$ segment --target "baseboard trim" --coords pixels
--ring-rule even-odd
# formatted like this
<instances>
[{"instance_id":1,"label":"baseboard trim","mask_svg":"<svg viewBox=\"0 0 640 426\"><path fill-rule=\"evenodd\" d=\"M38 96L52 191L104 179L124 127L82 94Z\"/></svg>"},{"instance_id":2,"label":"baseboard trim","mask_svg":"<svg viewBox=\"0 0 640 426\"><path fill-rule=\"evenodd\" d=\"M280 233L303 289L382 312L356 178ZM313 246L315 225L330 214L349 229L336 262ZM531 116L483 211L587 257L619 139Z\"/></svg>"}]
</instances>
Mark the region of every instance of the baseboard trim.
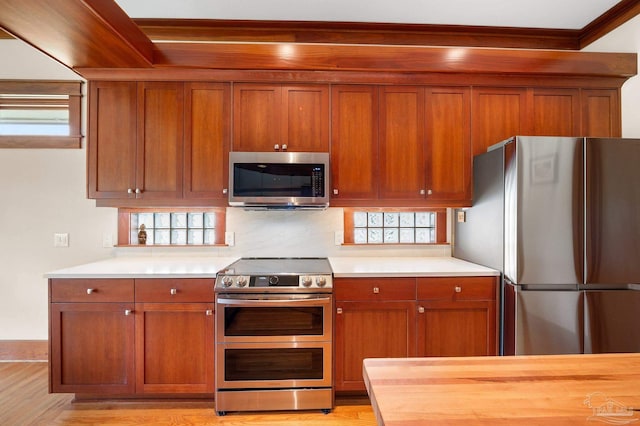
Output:
<instances>
[{"instance_id":1,"label":"baseboard trim","mask_svg":"<svg viewBox=\"0 0 640 426\"><path fill-rule=\"evenodd\" d=\"M0 340L0 361L48 361L48 340Z\"/></svg>"}]
</instances>

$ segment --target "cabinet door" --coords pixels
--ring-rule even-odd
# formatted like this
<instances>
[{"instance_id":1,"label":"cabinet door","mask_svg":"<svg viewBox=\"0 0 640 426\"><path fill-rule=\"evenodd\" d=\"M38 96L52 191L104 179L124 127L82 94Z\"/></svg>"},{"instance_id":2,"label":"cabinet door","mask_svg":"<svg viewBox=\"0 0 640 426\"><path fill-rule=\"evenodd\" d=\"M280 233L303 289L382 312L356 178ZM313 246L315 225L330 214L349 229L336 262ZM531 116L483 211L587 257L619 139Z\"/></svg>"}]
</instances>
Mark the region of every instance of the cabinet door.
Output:
<instances>
[{"instance_id":1,"label":"cabinet door","mask_svg":"<svg viewBox=\"0 0 640 426\"><path fill-rule=\"evenodd\" d=\"M472 95L472 107L471 111L472 123L472 143L474 156L487 151L487 147L513 136L527 134L528 130L526 126L527 121L526 98L526 88L480 88L473 88Z\"/></svg>"},{"instance_id":2,"label":"cabinet door","mask_svg":"<svg viewBox=\"0 0 640 426\"><path fill-rule=\"evenodd\" d=\"M591 90L582 90L581 96L582 110L582 123L583 125L581 135L589 137L621 137L621 115L618 89L593 89Z\"/></svg>"},{"instance_id":3,"label":"cabinet door","mask_svg":"<svg viewBox=\"0 0 640 426\"><path fill-rule=\"evenodd\" d=\"M399 301L395 302L335 302L337 307L335 336L336 372L336 391L365 391L362 373L362 363L365 358L376 357L406 357L415 355L415 301Z\"/></svg>"},{"instance_id":4,"label":"cabinet door","mask_svg":"<svg viewBox=\"0 0 640 426\"><path fill-rule=\"evenodd\" d=\"M373 86L348 85L344 86L332 86L332 130L331 153L332 183L333 187L332 202L347 199L376 199L378 185L378 88Z\"/></svg>"},{"instance_id":5,"label":"cabinet door","mask_svg":"<svg viewBox=\"0 0 640 426\"><path fill-rule=\"evenodd\" d=\"M273 151L275 146L281 144L281 126L282 98L280 85L272 85L250 84L234 84L233 99L233 141L232 145L234 151Z\"/></svg>"},{"instance_id":6,"label":"cabinet door","mask_svg":"<svg viewBox=\"0 0 640 426\"><path fill-rule=\"evenodd\" d=\"M184 192L185 198L206 199L226 199L228 182L228 156L230 141L230 89L228 84L204 83L188 83L185 87L185 133Z\"/></svg>"},{"instance_id":7,"label":"cabinet door","mask_svg":"<svg viewBox=\"0 0 640 426\"><path fill-rule=\"evenodd\" d=\"M465 204L470 204L471 198L471 157L470 112L470 90L466 88L428 88L426 92L426 116L425 120L427 139L428 156L427 161L427 200L459 201Z\"/></svg>"},{"instance_id":8,"label":"cabinet door","mask_svg":"<svg viewBox=\"0 0 640 426\"><path fill-rule=\"evenodd\" d=\"M137 100L136 83L130 82L91 82L89 91L88 158L88 197L101 199L118 198L134 198L136 195L127 191L135 189L136 144L136 116Z\"/></svg>"},{"instance_id":9,"label":"cabinet door","mask_svg":"<svg viewBox=\"0 0 640 426\"><path fill-rule=\"evenodd\" d=\"M426 193L425 170L424 105L424 89L416 87L380 87L380 183L379 194L381 198L398 199L424 199Z\"/></svg>"},{"instance_id":10,"label":"cabinet door","mask_svg":"<svg viewBox=\"0 0 640 426\"><path fill-rule=\"evenodd\" d=\"M138 132L137 143L136 192L140 192L137 197L148 199L169 199L182 198L183 172L183 126L184 122L183 83L153 82L144 82L138 84Z\"/></svg>"},{"instance_id":11,"label":"cabinet door","mask_svg":"<svg viewBox=\"0 0 640 426\"><path fill-rule=\"evenodd\" d=\"M135 391L134 362L134 326L133 303L51 303L50 308L50 391L65 393L126 394L131 394Z\"/></svg>"},{"instance_id":12,"label":"cabinet door","mask_svg":"<svg viewBox=\"0 0 640 426\"><path fill-rule=\"evenodd\" d=\"M533 135L544 136L580 136L580 117L581 113L579 103L579 93L578 89L534 89L532 91L532 104L533 110L530 116L533 121L531 125Z\"/></svg>"},{"instance_id":13,"label":"cabinet door","mask_svg":"<svg viewBox=\"0 0 640 426\"><path fill-rule=\"evenodd\" d=\"M299 86L283 86L282 91L282 100L283 108L282 119L281 146L283 150L301 152L329 152L329 85L301 85Z\"/></svg>"},{"instance_id":14,"label":"cabinet door","mask_svg":"<svg viewBox=\"0 0 640 426\"><path fill-rule=\"evenodd\" d=\"M214 393L214 355L213 303L136 303L136 393Z\"/></svg>"},{"instance_id":15,"label":"cabinet door","mask_svg":"<svg viewBox=\"0 0 640 426\"><path fill-rule=\"evenodd\" d=\"M437 301L418 301L418 343L417 356L480 356L496 354L495 301L455 301L451 302Z\"/></svg>"}]
</instances>

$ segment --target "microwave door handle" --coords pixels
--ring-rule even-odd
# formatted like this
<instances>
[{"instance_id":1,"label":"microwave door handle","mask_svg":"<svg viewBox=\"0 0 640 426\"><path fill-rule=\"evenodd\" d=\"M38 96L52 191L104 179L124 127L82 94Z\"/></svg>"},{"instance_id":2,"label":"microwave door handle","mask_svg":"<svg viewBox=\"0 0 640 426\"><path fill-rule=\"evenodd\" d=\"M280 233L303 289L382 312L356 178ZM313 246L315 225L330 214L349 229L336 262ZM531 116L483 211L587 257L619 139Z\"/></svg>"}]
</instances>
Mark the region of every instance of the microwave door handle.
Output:
<instances>
[{"instance_id":1,"label":"microwave door handle","mask_svg":"<svg viewBox=\"0 0 640 426\"><path fill-rule=\"evenodd\" d=\"M287 303L289 304L294 303L298 305L315 304L320 301L321 302L330 301L330 297L318 297L320 298L297 299L250 299L244 298L240 299L220 298L217 301L218 304L236 305L266 305L278 303Z\"/></svg>"}]
</instances>

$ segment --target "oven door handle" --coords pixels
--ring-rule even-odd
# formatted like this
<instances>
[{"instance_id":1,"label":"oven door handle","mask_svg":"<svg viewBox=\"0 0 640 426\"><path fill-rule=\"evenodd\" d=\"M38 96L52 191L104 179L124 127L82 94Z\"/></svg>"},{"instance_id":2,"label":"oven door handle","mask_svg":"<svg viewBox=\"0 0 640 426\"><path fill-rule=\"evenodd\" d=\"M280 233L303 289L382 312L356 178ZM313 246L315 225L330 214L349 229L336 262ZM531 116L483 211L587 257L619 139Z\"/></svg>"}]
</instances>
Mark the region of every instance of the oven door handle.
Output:
<instances>
[{"instance_id":1,"label":"oven door handle","mask_svg":"<svg viewBox=\"0 0 640 426\"><path fill-rule=\"evenodd\" d=\"M287 304L295 303L296 305L315 304L319 302L327 302L332 299L329 297L319 297L320 298L290 299L257 299L243 298L239 299L223 298L218 298L217 301L218 304L232 305L266 305L278 303L289 303Z\"/></svg>"}]
</instances>

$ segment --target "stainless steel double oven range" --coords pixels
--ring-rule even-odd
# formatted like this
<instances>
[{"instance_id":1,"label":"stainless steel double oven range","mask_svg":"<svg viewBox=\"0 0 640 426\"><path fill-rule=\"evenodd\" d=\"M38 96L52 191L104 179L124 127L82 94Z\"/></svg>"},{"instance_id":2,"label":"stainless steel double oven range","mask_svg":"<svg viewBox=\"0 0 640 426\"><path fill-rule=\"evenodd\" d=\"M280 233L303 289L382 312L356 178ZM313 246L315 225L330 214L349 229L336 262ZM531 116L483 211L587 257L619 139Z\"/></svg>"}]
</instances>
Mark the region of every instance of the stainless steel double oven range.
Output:
<instances>
[{"instance_id":1,"label":"stainless steel double oven range","mask_svg":"<svg viewBox=\"0 0 640 426\"><path fill-rule=\"evenodd\" d=\"M230 411L302 410L319 409L327 413L334 407L334 397L332 371L333 310L332 271L327 258L242 258L218 273L215 285L216 313L215 327L216 339L216 375L215 406L218 414L223 415Z\"/></svg>"}]
</instances>

